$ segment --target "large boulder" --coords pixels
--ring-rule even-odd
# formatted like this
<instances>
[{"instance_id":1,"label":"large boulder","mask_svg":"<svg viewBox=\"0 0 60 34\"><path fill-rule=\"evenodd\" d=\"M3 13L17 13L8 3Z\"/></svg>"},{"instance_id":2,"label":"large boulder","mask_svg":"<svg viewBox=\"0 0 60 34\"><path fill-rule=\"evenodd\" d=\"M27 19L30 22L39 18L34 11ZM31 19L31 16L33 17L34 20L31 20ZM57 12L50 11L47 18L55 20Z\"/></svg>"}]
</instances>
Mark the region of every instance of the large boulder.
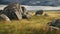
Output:
<instances>
[{"instance_id":1,"label":"large boulder","mask_svg":"<svg viewBox=\"0 0 60 34\"><path fill-rule=\"evenodd\" d=\"M18 20L22 19L22 11L21 7L19 3L13 3L4 8L3 13L4 14L11 19L20 19Z\"/></svg>"},{"instance_id":2,"label":"large boulder","mask_svg":"<svg viewBox=\"0 0 60 34\"><path fill-rule=\"evenodd\" d=\"M38 16L43 14L43 10L39 10L37 11L36 11L35 15L39 15Z\"/></svg>"},{"instance_id":3,"label":"large boulder","mask_svg":"<svg viewBox=\"0 0 60 34\"><path fill-rule=\"evenodd\" d=\"M60 19L56 19L53 21L48 23L48 25L52 27L52 29L59 29L60 27Z\"/></svg>"},{"instance_id":4,"label":"large boulder","mask_svg":"<svg viewBox=\"0 0 60 34\"><path fill-rule=\"evenodd\" d=\"M0 11L0 14L3 14L7 16L10 20L16 20L14 19L21 20L23 18L27 18L25 19L30 18L29 14L28 14L26 9L23 5L22 7L19 3L13 3L4 8L4 10Z\"/></svg>"}]
</instances>

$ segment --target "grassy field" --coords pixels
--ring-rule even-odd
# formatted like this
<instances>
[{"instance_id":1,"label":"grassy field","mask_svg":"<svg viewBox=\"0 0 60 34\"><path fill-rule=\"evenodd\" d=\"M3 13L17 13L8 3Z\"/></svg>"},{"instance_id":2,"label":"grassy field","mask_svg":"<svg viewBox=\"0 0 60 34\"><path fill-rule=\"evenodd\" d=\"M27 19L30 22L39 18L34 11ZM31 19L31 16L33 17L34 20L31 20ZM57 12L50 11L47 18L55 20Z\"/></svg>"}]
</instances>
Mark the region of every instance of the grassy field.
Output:
<instances>
[{"instance_id":1,"label":"grassy field","mask_svg":"<svg viewBox=\"0 0 60 34\"><path fill-rule=\"evenodd\" d=\"M46 13L51 17L53 17L60 18L60 11L50 11L48 12L44 12Z\"/></svg>"},{"instance_id":2,"label":"grassy field","mask_svg":"<svg viewBox=\"0 0 60 34\"><path fill-rule=\"evenodd\" d=\"M60 18L60 12L44 12L44 15L45 13L49 15L47 16L43 16L45 15L40 16L33 16L29 19L24 19L17 21L19 20L12 20L11 22L1 21L0 22L0 34L60 34L60 30L52 30L54 31L49 30L49 25L48 27L47 23L52 21L53 20L55 19L53 18Z\"/></svg>"}]
</instances>

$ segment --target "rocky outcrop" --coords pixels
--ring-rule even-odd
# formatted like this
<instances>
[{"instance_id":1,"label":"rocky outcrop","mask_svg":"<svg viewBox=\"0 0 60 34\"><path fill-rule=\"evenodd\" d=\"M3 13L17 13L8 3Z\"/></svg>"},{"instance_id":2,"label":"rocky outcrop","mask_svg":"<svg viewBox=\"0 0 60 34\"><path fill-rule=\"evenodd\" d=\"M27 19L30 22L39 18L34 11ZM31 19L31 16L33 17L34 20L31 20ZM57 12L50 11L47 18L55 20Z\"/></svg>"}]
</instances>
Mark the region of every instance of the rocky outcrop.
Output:
<instances>
[{"instance_id":1,"label":"rocky outcrop","mask_svg":"<svg viewBox=\"0 0 60 34\"><path fill-rule=\"evenodd\" d=\"M3 9L1 13L0 11L0 14L4 14L5 15L11 20L15 19L20 20L23 18L29 18L29 16L26 9L24 9L26 8L22 6L18 3L13 3L4 8L4 11ZM7 18L6 17L6 19L7 19Z\"/></svg>"},{"instance_id":2,"label":"rocky outcrop","mask_svg":"<svg viewBox=\"0 0 60 34\"><path fill-rule=\"evenodd\" d=\"M53 29L60 29L60 19L56 19L53 21L48 23L49 26Z\"/></svg>"},{"instance_id":3,"label":"rocky outcrop","mask_svg":"<svg viewBox=\"0 0 60 34\"><path fill-rule=\"evenodd\" d=\"M6 17L9 17L11 19L19 19L19 20L23 18L21 18L21 14L22 12L21 7L19 3L13 3L4 8L3 13L4 14L8 16Z\"/></svg>"}]
</instances>

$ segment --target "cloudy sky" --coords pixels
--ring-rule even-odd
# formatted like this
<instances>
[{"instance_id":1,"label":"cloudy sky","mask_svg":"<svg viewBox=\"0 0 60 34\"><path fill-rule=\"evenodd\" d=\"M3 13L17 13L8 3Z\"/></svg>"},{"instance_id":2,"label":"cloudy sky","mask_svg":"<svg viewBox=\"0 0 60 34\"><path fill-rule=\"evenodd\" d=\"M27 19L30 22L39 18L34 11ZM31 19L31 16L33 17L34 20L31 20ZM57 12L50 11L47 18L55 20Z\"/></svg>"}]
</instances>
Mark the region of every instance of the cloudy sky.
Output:
<instances>
[{"instance_id":1,"label":"cloudy sky","mask_svg":"<svg viewBox=\"0 0 60 34\"><path fill-rule=\"evenodd\" d=\"M60 0L0 0L0 4L7 4L7 5L14 2L19 2L24 5L37 5L48 6L60 6Z\"/></svg>"}]
</instances>

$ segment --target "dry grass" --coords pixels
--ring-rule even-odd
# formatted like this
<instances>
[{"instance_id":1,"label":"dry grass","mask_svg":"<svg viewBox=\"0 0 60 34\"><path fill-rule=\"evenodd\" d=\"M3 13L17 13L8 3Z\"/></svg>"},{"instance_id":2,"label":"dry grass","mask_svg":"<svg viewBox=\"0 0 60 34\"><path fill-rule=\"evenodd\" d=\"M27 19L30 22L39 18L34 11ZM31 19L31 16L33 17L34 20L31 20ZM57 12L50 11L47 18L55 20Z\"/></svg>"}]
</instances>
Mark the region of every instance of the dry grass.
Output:
<instances>
[{"instance_id":1,"label":"dry grass","mask_svg":"<svg viewBox=\"0 0 60 34\"><path fill-rule=\"evenodd\" d=\"M54 31L50 31L48 25L47 27L47 23L53 20L55 18L48 16L33 16L29 19L23 19L19 21L17 20L12 20L11 22L7 22L3 21L4 22L0 21L0 34L60 34L60 30L55 31L54 29ZM50 12L49 13L46 12L48 15ZM55 14L55 13L54 12L54 14ZM56 16L56 18L57 18L57 17Z\"/></svg>"},{"instance_id":2,"label":"dry grass","mask_svg":"<svg viewBox=\"0 0 60 34\"><path fill-rule=\"evenodd\" d=\"M59 18L60 18L60 11L51 11L47 12L43 12L49 15L50 17Z\"/></svg>"}]
</instances>

